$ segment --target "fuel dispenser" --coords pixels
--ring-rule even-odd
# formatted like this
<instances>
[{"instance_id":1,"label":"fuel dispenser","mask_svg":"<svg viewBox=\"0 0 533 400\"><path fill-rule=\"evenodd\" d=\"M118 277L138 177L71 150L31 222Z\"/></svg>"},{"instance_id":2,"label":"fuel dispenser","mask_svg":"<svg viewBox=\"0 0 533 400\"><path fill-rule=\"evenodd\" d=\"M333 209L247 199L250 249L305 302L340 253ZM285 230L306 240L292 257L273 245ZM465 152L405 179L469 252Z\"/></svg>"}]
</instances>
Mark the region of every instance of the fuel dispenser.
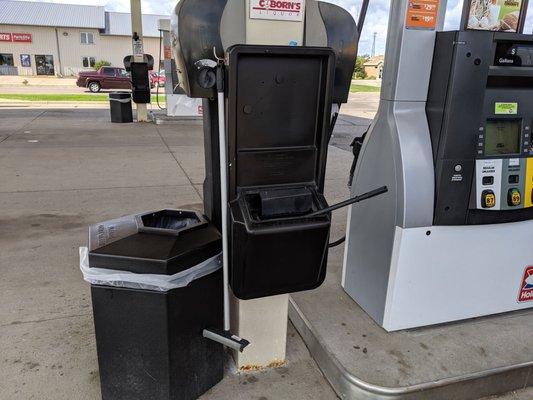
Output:
<instances>
[{"instance_id":1,"label":"fuel dispenser","mask_svg":"<svg viewBox=\"0 0 533 400\"><path fill-rule=\"evenodd\" d=\"M533 149L531 143L531 128L533 121L533 36L522 34L527 2L512 2L516 10L490 3L490 30L481 29L474 9L465 1L462 30L442 32L446 1L393 1L391 10L381 102L378 114L363 144L355 170L352 192L362 191L377 180L388 185L389 193L376 200L351 209L349 214L342 287L378 323L389 331L441 323L531 307L533 249L530 238L533 231ZM411 6L415 3L431 3L437 6L429 15L433 22L417 19L418 11ZM512 27L508 23L511 19L516 22Z\"/></svg>"}]
</instances>

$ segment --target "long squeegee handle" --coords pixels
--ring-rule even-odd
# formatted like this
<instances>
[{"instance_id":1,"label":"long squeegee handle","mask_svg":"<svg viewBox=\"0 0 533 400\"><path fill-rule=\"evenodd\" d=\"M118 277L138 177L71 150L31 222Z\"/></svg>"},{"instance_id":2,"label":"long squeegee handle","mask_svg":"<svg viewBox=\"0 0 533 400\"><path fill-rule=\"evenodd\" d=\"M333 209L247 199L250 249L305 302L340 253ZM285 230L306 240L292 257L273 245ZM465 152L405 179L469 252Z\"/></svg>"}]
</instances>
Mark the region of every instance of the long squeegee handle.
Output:
<instances>
[{"instance_id":1,"label":"long squeegee handle","mask_svg":"<svg viewBox=\"0 0 533 400\"><path fill-rule=\"evenodd\" d=\"M217 92L220 93L224 93L225 88L224 81L224 71L223 64L219 63L216 69L216 84Z\"/></svg>"},{"instance_id":2,"label":"long squeegee handle","mask_svg":"<svg viewBox=\"0 0 533 400\"><path fill-rule=\"evenodd\" d=\"M333 205L322 209L308 215L310 217L321 215L344 207L349 205L369 199L388 192L387 186L383 186L363 194Z\"/></svg>"}]
</instances>

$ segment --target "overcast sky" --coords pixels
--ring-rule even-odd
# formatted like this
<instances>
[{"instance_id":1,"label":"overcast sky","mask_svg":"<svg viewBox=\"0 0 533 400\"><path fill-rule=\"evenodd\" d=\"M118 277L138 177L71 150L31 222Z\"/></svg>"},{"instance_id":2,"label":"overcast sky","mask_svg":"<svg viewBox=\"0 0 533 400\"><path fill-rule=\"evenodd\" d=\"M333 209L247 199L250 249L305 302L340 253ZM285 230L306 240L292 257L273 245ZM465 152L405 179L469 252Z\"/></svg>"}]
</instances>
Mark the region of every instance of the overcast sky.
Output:
<instances>
[{"instance_id":1,"label":"overcast sky","mask_svg":"<svg viewBox=\"0 0 533 400\"><path fill-rule=\"evenodd\" d=\"M377 32L376 41L376 54L383 54L385 48L385 44L388 20L389 5L393 0L370 0L369 8L365 25L360 43L359 54L370 54L372 46L373 37L373 33ZM104 5L108 11L114 11L129 12L130 0L36 0L42 1L77 4L100 5ZM161 14L166 15L170 13L177 1L175 0L142 0L143 13ZM446 20L446 29L458 29L462 8L463 0L448 0ZM357 19L360 6L362 0L328 0L329 2L340 5L345 8ZM525 33L531 33L533 29L533 1L530 1L528 13L528 22L525 29Z\"/></svg>"}]
</instances>

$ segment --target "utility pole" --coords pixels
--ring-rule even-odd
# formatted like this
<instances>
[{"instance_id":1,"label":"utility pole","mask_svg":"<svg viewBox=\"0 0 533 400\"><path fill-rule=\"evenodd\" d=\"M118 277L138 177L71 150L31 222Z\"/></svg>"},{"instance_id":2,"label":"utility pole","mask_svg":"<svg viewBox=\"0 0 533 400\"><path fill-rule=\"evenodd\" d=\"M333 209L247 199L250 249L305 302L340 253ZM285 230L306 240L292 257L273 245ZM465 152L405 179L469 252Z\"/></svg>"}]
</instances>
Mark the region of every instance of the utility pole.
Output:
<instances>
[{"instance_id":1,"label":"utility pole","mask_svg":"<svg viewBox=\"0 0 533 400\"><path fill-rule=\"evenodd\" d=\"M377 32L374 32L373 35L373 41L371 53L371 56L374 57L375 55L376 46L376 42Z\"/></svg>"},{"instance_id":2,"label":"utility pole","mask_svg":"<svg viewBox=\"0 0 533 400\"><path fill-rule=\"evenodd\" d=\"M131 10L132 38L132 43L134 60L132 61L142 63L144 60L143 38L142 21L141 0L130 0ZM136 104L137 112L137 122L148 122L148 117L147 104Z\"/></svg>"}]
</instances>

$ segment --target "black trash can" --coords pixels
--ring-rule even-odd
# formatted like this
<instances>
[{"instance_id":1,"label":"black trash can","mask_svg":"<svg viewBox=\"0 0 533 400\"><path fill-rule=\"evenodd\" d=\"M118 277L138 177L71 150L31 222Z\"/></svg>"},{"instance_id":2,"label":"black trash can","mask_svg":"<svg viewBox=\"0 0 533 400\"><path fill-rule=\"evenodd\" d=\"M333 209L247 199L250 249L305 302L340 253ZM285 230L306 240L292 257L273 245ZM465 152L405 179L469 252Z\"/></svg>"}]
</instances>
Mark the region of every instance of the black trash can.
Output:
<instances>
[{"instance_id":1,"label":"black trash can","mask_svg":"<svg viewBox=\"0 0 533 400\"><path fill-rule=\"evenodd\" d=\"M212 272L193 280L185 286L165 291L107 285L97 282L91 285L95 331L102 395L102 400L195 400L223 378L223 346L201 336L205 328L222 328L223 301L222 269L214 267ZM163 210L134 216L95 225L90 228L89 268L131 270L138 274L160 274L173 275L191 270L200 271L197 265L215 259L221 250L221 236L214 226L197 213L188 211Z\"/></svg>"},{"instance_id":2,"label":"black trash can","mask_svg":"<svg viewBox=\"0 0 533 400\"><path fill-rule=\"evenodd\" d=\"M129 123L133 122L132 104L131 97L131 93L127 92L114 92L109 94L110 108L111 118L111 122L116 123Z\"/></svg>"}]
</instances>

